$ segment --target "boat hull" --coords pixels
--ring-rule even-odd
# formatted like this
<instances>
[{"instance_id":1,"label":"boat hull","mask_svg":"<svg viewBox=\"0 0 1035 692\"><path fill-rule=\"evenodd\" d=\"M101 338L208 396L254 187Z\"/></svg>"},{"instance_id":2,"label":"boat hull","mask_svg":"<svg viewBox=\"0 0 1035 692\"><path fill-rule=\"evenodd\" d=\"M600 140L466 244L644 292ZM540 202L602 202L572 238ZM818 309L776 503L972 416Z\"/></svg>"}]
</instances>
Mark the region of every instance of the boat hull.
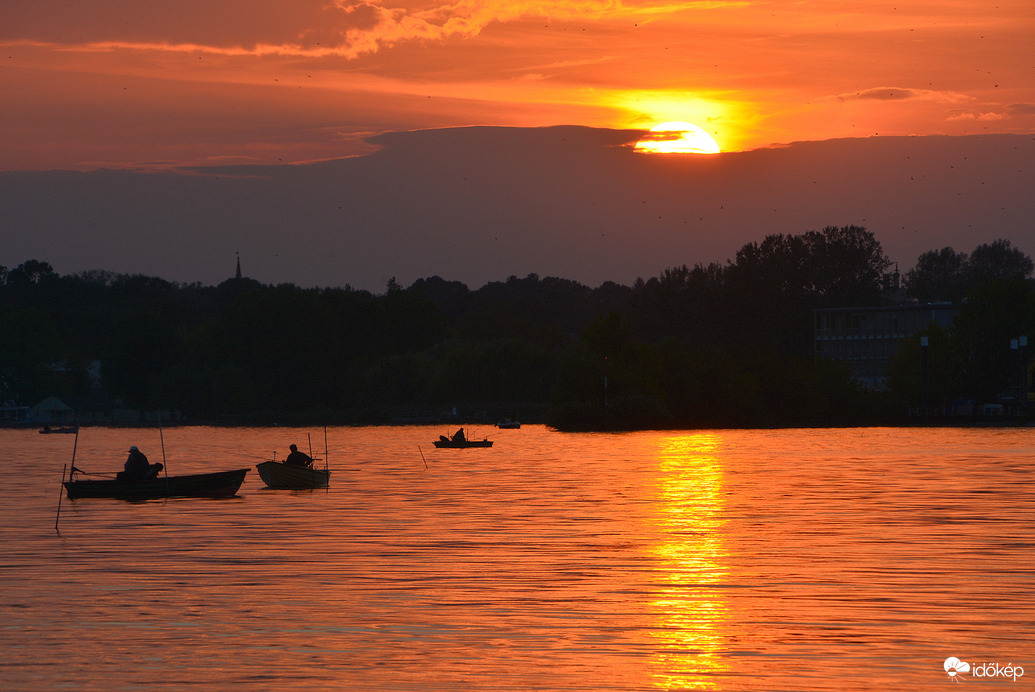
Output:
<instances>
[{"instance_id":1,"label":"boat hull","mask_svg":"<svg viewBox=\"0 0 1035 692\"><path fill-rule=\"evenodd\" d=\"M293 466L275 461L267 461L256 466L260 476L267 487L274 489L303 489L326 488L329 484L330 471L309 467Z\"/></svg>"},{"instance_id":2,"label":"boat hull","mask_svg":"<svg viewBox=\"0 0 1035 692\"><path fill-rule=\"evenodd\" d=\"M483 448L492 447L493 441L489 440L468 440L464 441L442 440L437 440L433 442L435 447L440 448Z\"/></svg>"},{"instance_id":3,"label":"boat hull","mask_svg":"<svg viewBox=\"0 0 1035 692\"><path fill-rule=\"evenodd\" d=\"M138 481L98 480L71 480L64 483L68 499L91 498L109 498L125 500L138 500L161 499L169 497L206 497L210 498L229 497L237 493L249 469L245 469L212 473L175 476Z\"/></svg>"}]
</instances>

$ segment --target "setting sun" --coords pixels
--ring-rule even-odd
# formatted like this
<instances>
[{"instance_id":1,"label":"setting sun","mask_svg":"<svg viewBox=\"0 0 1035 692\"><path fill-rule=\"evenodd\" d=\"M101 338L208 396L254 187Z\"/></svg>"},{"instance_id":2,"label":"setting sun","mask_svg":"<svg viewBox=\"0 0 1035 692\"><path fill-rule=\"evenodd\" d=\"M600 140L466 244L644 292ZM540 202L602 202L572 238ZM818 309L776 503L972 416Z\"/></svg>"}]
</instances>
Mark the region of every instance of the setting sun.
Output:
<instances>
[{"instance_id":1,"label":"setting sun","mask_svg":"<svg viewBox=\"0 0 1035 692\"><path fill-rule=\"evenodd\" d=\"M638 142L635 150L653 154L715 154L719 152L718 146L708 133L696 125L686 122L672 121L653 126L643 139Z\"/></svg>"},{"instance_id":2,"label":"setting sun","mask_svg":"<svg viewBox=\"0 0 1035 692\"><path fill-rule=\"evenodd\" d=\"M650 132L638 141L635 146L636 151L651 153L677 153L712 154L721 152L719 147L713 138L701 128L688 122L673 121L659 124L651 128Z\"/></svg>"}]
</instances>

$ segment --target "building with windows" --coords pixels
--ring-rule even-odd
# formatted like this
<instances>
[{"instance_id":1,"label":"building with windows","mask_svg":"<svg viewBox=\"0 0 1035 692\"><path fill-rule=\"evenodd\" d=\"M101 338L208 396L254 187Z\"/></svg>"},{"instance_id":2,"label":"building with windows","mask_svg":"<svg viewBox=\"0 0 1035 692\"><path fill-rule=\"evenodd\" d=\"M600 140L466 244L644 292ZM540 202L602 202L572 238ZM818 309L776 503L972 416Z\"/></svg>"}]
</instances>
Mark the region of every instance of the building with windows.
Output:
<instances>
[{"instance_id":1,"label":"building with windows","mask_svg":"<svg viewBox=\"0 0 1035 692\"><path fill-rule=\"evenodd\" d=\"M818 309L813 312L815 353L817 357L847 362L855 379L876 390L884 387L889 366L903 341L932 324L948 328L951 324L958 309L948 303L903 304L880 307Z\"/></svg>"}]
</instances>

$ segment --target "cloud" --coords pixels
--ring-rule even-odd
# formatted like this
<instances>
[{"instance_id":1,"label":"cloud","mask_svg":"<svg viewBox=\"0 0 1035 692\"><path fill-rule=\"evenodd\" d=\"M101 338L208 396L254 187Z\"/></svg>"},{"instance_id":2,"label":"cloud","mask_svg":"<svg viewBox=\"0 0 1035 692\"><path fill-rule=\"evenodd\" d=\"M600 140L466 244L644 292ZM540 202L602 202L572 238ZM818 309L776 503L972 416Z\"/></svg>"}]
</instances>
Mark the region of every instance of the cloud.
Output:
<instances>
[{"instance_id":1,"label":"cloud","mask_svg":"<svg viewBox=\"0 0 1035 692\"><path fill-rule=\"evenodd\" d=\"M869 89L857 92L853 94L844 94L838 95L838 99L843 101L852 100L868 99L875 100L901 100L916 97L917 93L913 90L893 87L882 87Z\"/></svg>"},{"instance_id":2,"label":"cloud","mask_svg":"<svg viewBox=\"0 0 1035 692\"><path fill-rule=\"evenodd\" d=\"M973 97L959 92L895 87L877 87L850 93L841 93L834 98L839 101L895 101L914 100L939 103L958 104L973 101Z\"/></svg>"},{"instance_id":3,"label":"cloud","mask_svg":"<svg viewBox=\"0 0 1035 692\"><path fill-rule=\"evenodd\" d=\"M1035 115L1035 103L1017 103L1015 104L1011 104L1007 109L1009 114L1014 115Z\"/></svg>"},{"instance_id":4,"label":"cloud","mask_svg":"<svg viewBox=\"0 0 1035 692\"><path fill-rule=\"evenodd\" d=\"M949 121L973 121L990 122L1008 119L1009 115L995 112L977 113L968 112L955 115L948 118Z\"/></svg>"},{"instance_id":5,"label":"cloud","mask_svg":"<svg viewBox=\"0 0 1035 692\"><path fill-rule=\"evenodd\" d=\"M650 16L685 11L687 5L662 2L626 5L616 0L517 0L461 1L426 4L397 0L393 5L377 0L295 0L289 3L276 0L153 0L149 2L118 0L68 5L60 0L39 0L6 10L0 33L0 45L44 45L76 47L82 50L114 50L123 49L173 51L239 56L359 57L408 41L441 41L454 37L469 38L482 32L489 24L531 17L547 17L556 21L576 17L583 21L627 15ZM689 3L693 7L710 7L729 3ZM115 15L120 21L109 21Z\"/></svg>"}]
</instances>

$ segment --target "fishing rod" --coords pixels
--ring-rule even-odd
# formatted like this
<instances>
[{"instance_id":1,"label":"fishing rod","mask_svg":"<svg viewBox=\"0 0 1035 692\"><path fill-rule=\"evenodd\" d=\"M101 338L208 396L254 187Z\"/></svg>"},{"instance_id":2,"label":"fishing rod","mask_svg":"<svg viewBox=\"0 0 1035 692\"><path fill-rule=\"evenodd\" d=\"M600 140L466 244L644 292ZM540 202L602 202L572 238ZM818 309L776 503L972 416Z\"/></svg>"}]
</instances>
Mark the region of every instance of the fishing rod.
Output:
<instances>
[{"instance_id":1,"label":"fishing rod","mask_svg":"<svg viewBox=\"0 0 1035 692\"><path fill-rule=\"evenodd\" d=\"M163 469L165 474L166 486L166 501L168 500L169 492L169 487L168 472L166 454L164 443L164 435L160 412L156 408L156 416L159 426L161 447L163 458Z\"/></svg>"},{"instance_id":2,"label":"fishing rod","mask_svg":"<svg viewBox=\"0 0 1035 692\"><path fill-rule=\"evenodd\" d=\"M324 470L327 475L326 493L329 493L329 451L327 435L327 427L325 424L324 429L325 453L325 468ZM315 480L314 483L315 486Z\"/></svg>"},{"instance_id":3,"label":"fishing rod","mask_svg":"<svg viewBox=\"0 0 1035 692\"><path fill-rule=\"evenodd\" d=\"M327 437L327 428L328 427L324 426L325 455L325 471L329 470L328 463L329 465L329 453Z\"/></svg>"},{"instance_id":4,"label":"fishing rod","mask_svg":"<svg viewBox=\"0 0 1035 692\"><path fill-rule=\"evenodd\" d=\"M58 527L60 516L62 500L64 493L65 473L67 469L68 465L67 463L63 466L61 483L59 493L59 498L55 522L55 530L60 536L60 532Z\"/></svg>"},{"instance_id":5,"label":"fishing rod","mask_svg":"<svg viewBox=\"0 0 1035 692\"><path fill-rule=\"evenodd\" d=\"M308 467L311 473L311 481L315 486L315 469L311 436L311 433L307 432L307 436L309 448L309 455L310 459Z\"/></svg>"},{"instance_id":6,"label":"fishing rod","mask_svg":"<svg viewBox=\"0 0 1035 692\"><path fill-rule=\"evenodd\" d=\"M156 415L159 426L160 440L163 458L163 467L166 468L166 477L167 475L167 464L166 453L164 443L164 433L160 413L156 411Z\"/></svg>"},{"instance_id":7,"label":"fishing rod","mask_svg":"<svg viewBox=\"0 0 1035 692\"><path fill-rule=\"evenodd\" d=\"M65 474L68 464L65 464L63 467L61 484L59 492L59 498L55 522L55 531L60 535L58 526L60 517L61 506L64 493ZM72 475L76 470L74 465L77 448L77 444L79 432L78 420L77 422L72 456L71 465L71 471L69 474L69 481L71 481Z\"/></svg>"}]
</instances>

